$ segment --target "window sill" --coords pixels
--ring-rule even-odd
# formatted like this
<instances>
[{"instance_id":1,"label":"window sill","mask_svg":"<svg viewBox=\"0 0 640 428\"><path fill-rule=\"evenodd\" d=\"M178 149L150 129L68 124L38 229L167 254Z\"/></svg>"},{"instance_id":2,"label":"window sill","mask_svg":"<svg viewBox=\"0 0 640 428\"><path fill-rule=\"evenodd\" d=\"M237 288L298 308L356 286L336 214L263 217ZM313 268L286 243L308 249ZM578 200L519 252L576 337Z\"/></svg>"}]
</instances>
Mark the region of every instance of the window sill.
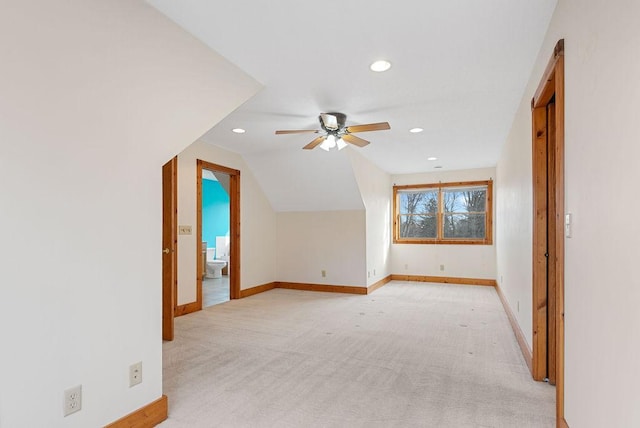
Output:
<instances>
[{"instance_id":1,"label":"window sill","mask_svg":"<svg viewBox=\"0 0 640 428\"><path fill-rule=\"evenodd\" d=\"M423 239L405 240L398 240L394 239L392 244L416 244L425 245L423 244L432 245L493 245L492 240L470 240L466 239L446 240Z\"/></svg>"}]
</instances>

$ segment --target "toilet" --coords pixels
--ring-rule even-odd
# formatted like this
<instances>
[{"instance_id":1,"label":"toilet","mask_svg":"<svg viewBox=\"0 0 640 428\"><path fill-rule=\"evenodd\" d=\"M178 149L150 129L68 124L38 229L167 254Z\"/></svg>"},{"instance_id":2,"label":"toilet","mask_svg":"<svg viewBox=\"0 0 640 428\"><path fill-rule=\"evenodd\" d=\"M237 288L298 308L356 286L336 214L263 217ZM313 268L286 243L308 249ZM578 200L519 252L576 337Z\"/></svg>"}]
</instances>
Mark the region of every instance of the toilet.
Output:
<instances>
[{"instance_id":1,"label":"toilet","mask_svg":"<svg viewBox=\"0 0 640 428\"><path fill-rule=\"evenodd\" d=\"M227 262L223 260L215 260L215 248L206 248L206 278L221 278L222 274L222 270L227 264Z\"/></svg>"}]
</instances>

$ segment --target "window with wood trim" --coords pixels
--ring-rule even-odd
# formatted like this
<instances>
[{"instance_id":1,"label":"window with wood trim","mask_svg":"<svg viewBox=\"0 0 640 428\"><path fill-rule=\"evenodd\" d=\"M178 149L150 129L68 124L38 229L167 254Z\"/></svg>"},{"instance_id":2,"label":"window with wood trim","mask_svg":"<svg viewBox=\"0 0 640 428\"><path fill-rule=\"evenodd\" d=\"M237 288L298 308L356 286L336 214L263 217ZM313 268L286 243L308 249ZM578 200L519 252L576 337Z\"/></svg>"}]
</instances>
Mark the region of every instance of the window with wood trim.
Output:
<instances>
[{"instance_id":1,"label":"window with wood trim","mask_svg":"<svg viewBox=\"0 0 640 428\"><path fill-rule=\"evenodd\" d=\"M481 181L394 186L394 243L439 244L477 244L488 245L492 244L492 180Z\"/></svg>"}]
</instances>

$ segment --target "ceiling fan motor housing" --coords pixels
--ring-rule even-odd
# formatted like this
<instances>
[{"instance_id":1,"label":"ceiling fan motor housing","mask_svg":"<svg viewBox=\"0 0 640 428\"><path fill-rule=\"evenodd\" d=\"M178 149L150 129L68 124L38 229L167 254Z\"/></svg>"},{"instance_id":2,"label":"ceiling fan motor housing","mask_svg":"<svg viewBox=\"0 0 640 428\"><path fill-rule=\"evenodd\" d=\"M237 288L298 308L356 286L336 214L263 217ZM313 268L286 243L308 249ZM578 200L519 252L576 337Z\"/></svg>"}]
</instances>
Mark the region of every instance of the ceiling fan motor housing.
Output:
<instances>
[{"instance_id":1,"label":"ceiling fan motor housing","mask_svg":"<svg viewBox=\"0 0 640 428\"><path fill-rule=\"evenodd\" d=\"M346 120L346 115L342 113L336 112L330 112L328 113L321 113L319 117L319 121L322 129L329 133L335 133L340 130L344 128Z\"/></svg>"}]
</instances>

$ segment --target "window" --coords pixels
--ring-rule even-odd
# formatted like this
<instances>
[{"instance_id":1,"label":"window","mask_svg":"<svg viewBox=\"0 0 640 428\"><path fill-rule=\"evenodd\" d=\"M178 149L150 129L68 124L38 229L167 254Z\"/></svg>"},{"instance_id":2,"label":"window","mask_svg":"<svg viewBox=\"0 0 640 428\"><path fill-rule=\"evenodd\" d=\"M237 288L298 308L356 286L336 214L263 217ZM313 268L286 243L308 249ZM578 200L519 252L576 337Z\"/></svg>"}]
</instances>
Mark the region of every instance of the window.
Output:
<instances>
[{"instance_id":1,"label":"window","mask_svg":"<svg viewBox=\"0 0 640 428\"><path fill-rule=\"evenodd\" d=\"M447 244L492 244L492 180L468 182L394 186L394 243Z\"/></svg>"}]
</instances>

